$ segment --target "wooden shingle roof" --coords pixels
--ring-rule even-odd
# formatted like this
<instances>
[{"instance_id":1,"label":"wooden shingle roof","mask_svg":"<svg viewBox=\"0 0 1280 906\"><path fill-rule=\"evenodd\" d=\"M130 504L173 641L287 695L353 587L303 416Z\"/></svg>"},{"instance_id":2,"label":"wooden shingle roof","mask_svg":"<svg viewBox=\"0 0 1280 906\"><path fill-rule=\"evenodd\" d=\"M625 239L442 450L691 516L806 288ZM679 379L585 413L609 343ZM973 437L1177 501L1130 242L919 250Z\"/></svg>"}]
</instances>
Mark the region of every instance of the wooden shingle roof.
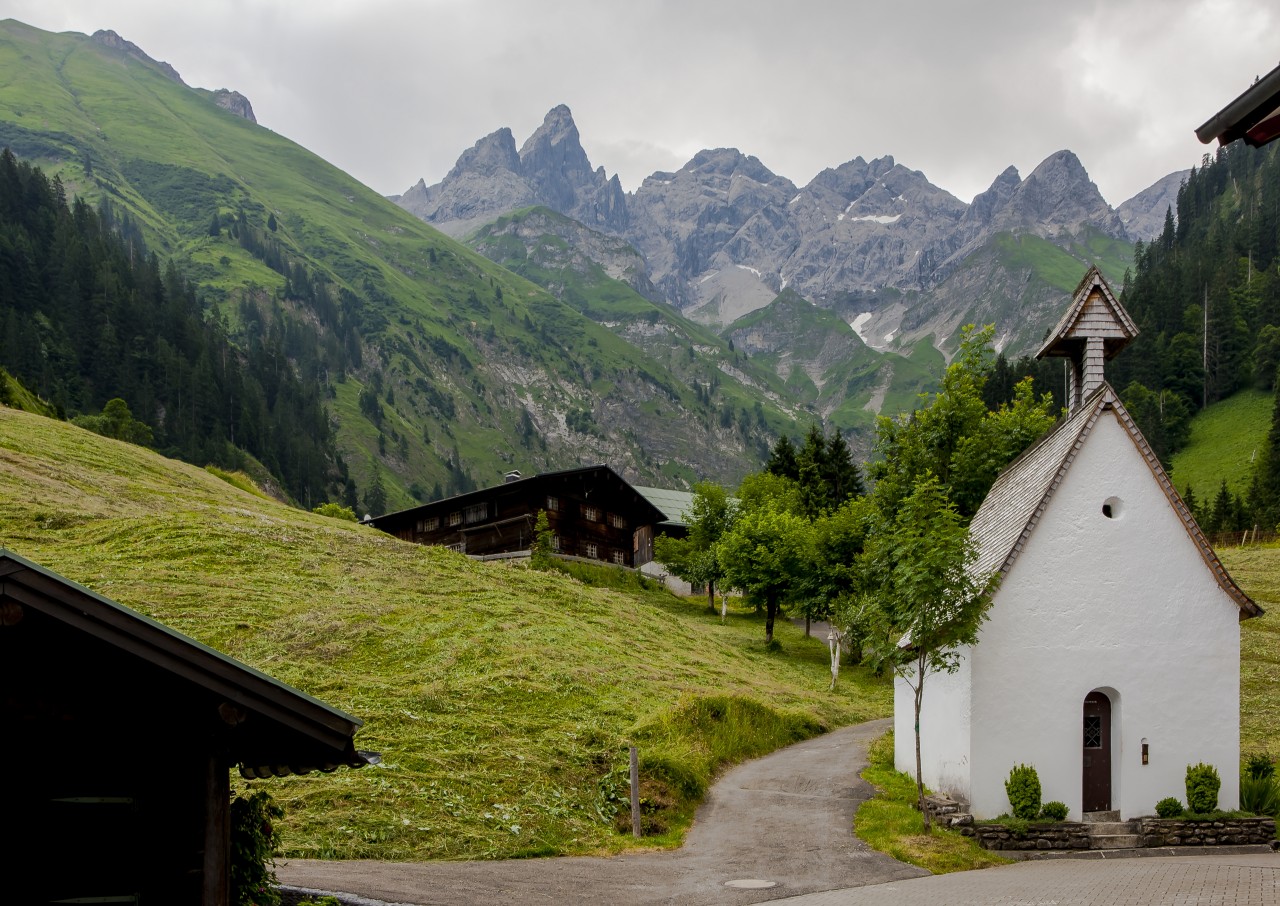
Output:
<instances>
[{"instance_id":1,"label":"wooden shingle roof","mask_svg":"<svg viewBox=\"0 0 1280 906\"><path fill-rule=\"evenodd\" d=\"M1072 302L1065 314L1049 333L1046 339L1036 354L1036 358L1058 355L1070 355L1072 346L1090 336L1096 336L1104 339L1105 358L1109 360L1121 351L1139 332L1138 327L1116 298L1097 266L1093 265L1088 270L1073 294Z\"/></svg>"},{"instance_id":2,"label":"wooden shingle roof","mask_svg":"<svg viewBox=\"0 0 1280 906\"><path fill-rule=\"evenodd\" d=\"M1104 412L1112 411L1134 443L1219 586L1238 604L1241 620L1261 615L1264 611L1237 586L1217 556L1137 426L1110 385L1104 382L1076 411L1015 460L1000 474L972 521L969 529L979 552L975 570L984 575L996 570L1005 575L1021 553L1093 427Z\"/></svg>"}]
</instances>

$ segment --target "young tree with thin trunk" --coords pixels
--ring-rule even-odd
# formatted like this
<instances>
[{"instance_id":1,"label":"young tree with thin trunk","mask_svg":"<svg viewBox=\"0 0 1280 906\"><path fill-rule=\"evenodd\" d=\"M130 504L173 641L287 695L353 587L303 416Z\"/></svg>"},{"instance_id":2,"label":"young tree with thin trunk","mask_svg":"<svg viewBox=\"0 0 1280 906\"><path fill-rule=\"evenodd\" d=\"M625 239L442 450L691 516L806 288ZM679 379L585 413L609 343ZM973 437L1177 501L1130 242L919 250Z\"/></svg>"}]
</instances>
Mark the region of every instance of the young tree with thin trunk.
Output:
<instances>
[{"instance_id":1,"label":"young tree with thin trunk","mask_svg":"<svg viewBox=\"0 0 1280 906\"><path fill-rule=\"evenodd\" d=\"M878 656L891 664L913 691L917 795L927 833L932 825L924 804L920 720L927 676L958 669L962 655L960 649L977 643L978 631L987 614L998 575L977 575L974 570L977 552L962 518L939 481L927 473L900 504L896 514L870 539L865 556L873 582L871 594L880 624Z\"/></svg>"}]
</instances>

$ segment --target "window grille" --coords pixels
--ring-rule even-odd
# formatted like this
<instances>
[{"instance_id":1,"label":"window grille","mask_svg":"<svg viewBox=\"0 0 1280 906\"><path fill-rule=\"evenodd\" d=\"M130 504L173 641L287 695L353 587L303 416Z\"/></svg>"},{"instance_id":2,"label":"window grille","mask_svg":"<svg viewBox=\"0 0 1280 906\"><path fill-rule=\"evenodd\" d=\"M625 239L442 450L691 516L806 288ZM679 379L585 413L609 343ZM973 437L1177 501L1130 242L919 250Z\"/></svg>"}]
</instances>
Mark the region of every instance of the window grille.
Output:
<instances>
[{"instance_id":1,"label":"window grille","mask_svg":"<svg viewBox=\"0 0 1280 906\"><path fill-rule=\"evenodd\" d=\"M454 511L449 514L448 523L451 527L460 525L462 521L462 515L461 511Z\"/></svg>"},{"instance_id":2,"label":"window grille","mask_svg":"<svg viewBox=\"0 0 1280 906\"><path fill-rule=\"evenodd\" d=\"M1089 748L1102 748L1102 718L1098 715L1086 715L1084 718L1084 747Z\"/></svg>"},{"instance_id":3,"label":"window grille","mask_svg":"<svg viewBox=\"0 0 1280 906\"><path fill-rule=\"evenodd\" d=\"M625 521L622 515L616 514L608 514L608 522L610 526L619 529L625 529Z\"/></svg>"},{"instance_id":4,"label":"window grille","mask_svg":"<svg viewBox=\"0 0 1280 906\"><path fill-rule=\"evenodd\" d=\"M548 512L557 512L560 508L559 498L555 496L547 496L546 501L546 508Z\"/></svg>"},{"instance_id":5,"label":"window grille","mask_svg":"<svg viewBox=\"0 0 1280 906\"><path fill-rule=\"evenodd\" d=\"M488 503L481 503L468 506L465 512L465 521L469 524L482 521L488 518Z\"/></svg>"},{"instance_id":6,"label":"window grille","mask_svg":"<svg viewBox=\"0 0 1280 906\"><path fill-rule=\"evenodd\" d=\"M584 505L582 509L583 518L587 521L592 522L596 522L600 521L600 512L597 507Z\"/></svg>"},{"instance_id":7,"label":"window grille","mask_svg":"<svg viewBox=\"0 0 1280 906\"><path fill-rule=\"evenodd\" d=\"M417 524L417 531L420 533L430 532L438 529L440 520L438 516L435 516L419 520Z\"/></svg>"},{"instance_id":8,"label":"window grille","mask_svg":"<svg viewBox=\"0 0 1280 906\"><path fill-rule=\"evenodd\" d=\"M583 555L588 558L598 559L599 557L598 545L594 542L585 542L583 546Z\"/></svg>"},{"instance_id":9,"label":"window grille","mask_svg":"<svg viewBox=\"0 0 1280 906\"><path fill-rule=\"evenodd\" d=\"M623 552L619 550L614 550L611 555L612 562L619 565L625 565L625 557Z\"/></svg>"}]
</instances>

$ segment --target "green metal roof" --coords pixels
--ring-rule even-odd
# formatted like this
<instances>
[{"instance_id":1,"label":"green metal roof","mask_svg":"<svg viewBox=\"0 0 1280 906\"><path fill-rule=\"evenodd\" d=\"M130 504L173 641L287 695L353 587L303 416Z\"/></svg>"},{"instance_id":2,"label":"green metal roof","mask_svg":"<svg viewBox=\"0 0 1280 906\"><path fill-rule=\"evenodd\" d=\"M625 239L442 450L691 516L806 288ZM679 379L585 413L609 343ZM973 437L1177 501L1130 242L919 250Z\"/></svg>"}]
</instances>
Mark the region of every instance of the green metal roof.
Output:
<instances>
[{"instance_id":1,"label":"green metal roof","mask_svg":"<svg viewBox=\"0 0 1280 906\"><path fill-rule=\"evenodd\" d=\"M687 526L692 516L692 503L695 495L691 492L651 487L633 486L635 490L663 513L667 520L661 524Z\"/></svg>"}]
</instances>

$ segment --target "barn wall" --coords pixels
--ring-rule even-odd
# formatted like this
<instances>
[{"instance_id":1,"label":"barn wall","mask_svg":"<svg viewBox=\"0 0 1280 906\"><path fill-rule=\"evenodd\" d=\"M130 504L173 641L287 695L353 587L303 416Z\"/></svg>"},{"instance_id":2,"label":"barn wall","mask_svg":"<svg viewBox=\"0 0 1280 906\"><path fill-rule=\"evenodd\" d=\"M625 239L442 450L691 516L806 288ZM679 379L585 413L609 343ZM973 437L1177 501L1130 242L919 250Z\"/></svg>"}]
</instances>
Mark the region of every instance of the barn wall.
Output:
<instances>
[{"instance_id":1,"label":"barn wall","mask_svg":"<svg viewBox=\"0 0 1280 906\"><path fill-rule=\"evenodd\" d=\"M1153 813L1156 801L1169 795L1184 798L1185 766L1202 761L1215 765L1222 777L1221 808L1237 807L1239 780L1239 630L1237 605L1221 590L1125 430L1110 410L1101 416L1001 588L973 656L972 806L978 817L993 817L1009 809L1003 783L1013 765L1026 762L1037 767L1045 800L1062 800L1077 819L1081 811L1082 702L1091 689L1109 690L1112 700L1112 806L1126 818ZM1150 765L1141 765L1141 741L1150 744ZM1102 512L1109 501L1113 518Z\"/></svg>"}]
</instances>

